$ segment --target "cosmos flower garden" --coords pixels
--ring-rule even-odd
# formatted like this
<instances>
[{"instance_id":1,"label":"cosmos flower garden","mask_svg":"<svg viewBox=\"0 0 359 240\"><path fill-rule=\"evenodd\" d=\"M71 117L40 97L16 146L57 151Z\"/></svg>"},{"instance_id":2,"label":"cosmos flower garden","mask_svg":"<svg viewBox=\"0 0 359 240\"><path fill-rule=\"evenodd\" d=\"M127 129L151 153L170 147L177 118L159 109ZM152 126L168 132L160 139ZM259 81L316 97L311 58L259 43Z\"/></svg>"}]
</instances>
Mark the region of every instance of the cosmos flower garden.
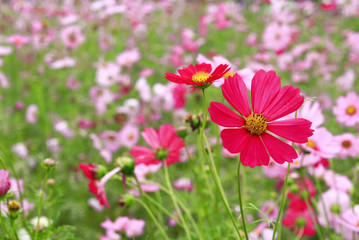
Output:
<instances>
[{"instance_id":1,"label":"cosmos flower garden","mask_svg":"<svg viewBox=\"0 0 359 240\"><path fill-rule=\"evenodd\" d=\"M0 5L0 212L0 240L98 239L103 240L138 239L164 240L175 239L197 240L222 239L257 240L292 239L331 239L359 240L359 0L255 0L251 1L129 0L48 0L1 0Z\"/></svg>"}]
</instances>

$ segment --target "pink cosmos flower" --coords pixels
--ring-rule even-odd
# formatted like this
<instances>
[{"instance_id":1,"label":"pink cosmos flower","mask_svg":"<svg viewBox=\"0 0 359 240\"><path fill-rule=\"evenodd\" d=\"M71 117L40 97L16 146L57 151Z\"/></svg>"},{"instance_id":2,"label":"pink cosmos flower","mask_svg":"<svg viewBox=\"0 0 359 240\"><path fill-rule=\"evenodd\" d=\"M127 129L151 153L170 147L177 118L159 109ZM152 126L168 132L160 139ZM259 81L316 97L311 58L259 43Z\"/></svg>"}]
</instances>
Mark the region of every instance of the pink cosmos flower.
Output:
<instances>
[{"instance_id":1,"label":"pink cosmos flower","mask_svg":"<svg viewBox=\"0 0 359 240\"><path fill-rule=\"evenodd\" d=\"M120 132L120 134L121 144L126 147L131 148L138 142L139 138L139 128L136 126L132 124L128 124L124 126Z\"/></svg>"},{"instance_id":2,"label":"pink cosmos flower","mask_svg":"<svg viewBox=\"0 0 359 240\"><path fill-rule=\"evenodd\" d=\"M343 192L349 193L353 188L354 187L353 184L349 178L345 175L338 174L331 170L326 170L324 176L324 180L327 185L328 186L332 189L334 189Z\"/></svg>"},{"instance_id":3,"label":"pink cosmos flower","mask_svg":"<svg viewBox=\"0 0 359 240\"><path fill-rule=\"evenodd\" d=\"M13 34L15 35L12 35L7 38L7 42L14 45L18 48L20 48L24 45L28 44L30 42L30 38L27 36L22 35L18 34Z\"/></svg>"},{"instance_id":4,"label":"pink cosmos flower","mask_svg":"<svg viewBox=\"0 0 359 240\"><path fill-rule=\"evenodd\" d=\"M27 157L28 159L29 154L28 150L25 144L21 142L19 143L17 143L12 146L12 150L16 155L25 160Z\"/></svg>"},{"instance_id":5,"label":"pink cosmos flower","mask_svg":"<svg viewBox=\"0 0 359 240\"><path fill-rule=\"evenodd\" d=\"M4 75L6 74L3 74L0 70L0 87L6 89L10 87L10 84L8 78ZM0 65L1 67L1 62Z\"/></svg>"},{"instance_id":6,"label":"pink cosmos flower","mask_svg":"<svg viewBox=\"0 0 359 240\"><path fill-rule=\"evenodd\" d=\"M309 138L307 143L301 145L304 149L305 150L309 152L317 155L324 158L331 158L335 157L338 153L340 149L339 146L335 145L333 141L333 136L325 127L321 127L317 129L316 130L313 135Z\"/></svg>"},{"instance_id":7,"label":"pink cosmos flower","mask_svg":"<svg viewBox=\"0 0 359 240\"><path fill-rule=\"evenodd\" d=\"M151 149L146 147L140 146L134 146L130 153L135 159L136 165L143 163L147 165L152 164L156 164L161 163L163 160L168 166L176 162L180 161L180 150L184 147L184 143L182 139L176 135L176 128L169 124L163 124L157 131L153 128L147 128L142 132L142 136Z\"/></svg>"},{"instance_id":8,"label":"pink cosmos flower","mask_svg":"<svg viewBox=\"0 0 359 240\"><path fill-rule=\"evenodd\" d=\"M336 227L336 230L338 234L343 234L345 240L355 239L359 237L359 205L355 205L355 206L347 210L342 213L340 218L335 219L335 222L339 224L340 226L341 227Z\"/></svg>"},{"instance_id":9,"label":"pink cosmos flower","mask_svg":"<svg viewBox=\"0 0 359 240\"><path fill-rule=\"evenodd\" d=\"M32 104L28 106L26 112L26 120L28 123L33 124L37 122L38 121L39 109L36 104Z\"/></svg>"},{"instance_id":10,"label":"pink cosmos flower","mask_svg":"<svg viewBox=\"0 0 359 240\"><path fill-rule=\"evenodd\" d=\"M353 69L347 69L345 73L337 78L336 83L341 89L346 91L352 89L354 83L356 78L355 73Z\"/></svg>"},{"instance_id":11,"label":"pink cosmos flower","mask_svg":"<svg viewBox=\"0 0 359 240\"><path fill-rule=\"evenodd\" d=\"M130 238L134 238L142 235L144 231L144 228L146 223L144 220L140 219L131 219L126 223L126 227L125 232L127 237Z\"/></svg>"},{"instance_id":12,"label":"pink cosmos flower","mask_svg":"<svg viewBox=\"0 0 359 240\"><path fill-rule=\"evenodd\" d=\"M135 49L127 50L121 53L116 57L116 61L119 66L130 67L132 67L133 64L141 59L141 55L137 48L133 48Z\"/></svg>"},{"instance_id":13,"label":"pink cosmos flower","mask_svg":"<svg viewBox=\"0 0 359 240\"><path fill-rule=\"evenodd\" d=\"M340 215L342 213L350 208L350 197L347 193L343 192L334 189L330 189L325 192L322 195L317 205L318 213L318 220L321 225L325 225L326 223L326 216L329 216L328 217L329 223L332 224ZM325 214L326 211L326 215Z\"/></svg>"},{"instance_id":14,"label":"pink cosmos flower","mask_svg":"<svg viewBox=\"0 0 359 240\"><path fill-rule=\"evenodd\" d=\"M60 36L61 39L66 48L71 49L75 49L79 47L85 40L85 35L83 35L83 34L80 27L76 25L72 25L74 26L69 26L63 29L62 30Z\"/></svg>"},{"instance_id":15,"label":"pink cosmos flower","mask_svg":"<svg viewBox=\"0 0 359 240\"><path fill-rule=\"evenodd\" d=\"M193 184L191 180L188 178L180 178L173 182L173 184L174 188L178 190L184 190L188 192L191 192L193 188Z\"/></svg>"},{"instance_id":16,"label":"pink cosmos flower","mask_svg":"<svg viewBox=\"0 0 359 240\"><path fill-rule=\"evenodd\" d=\"M0 197L3 196L5 196L9 189L10 189L11 185L9 178L10 173L3 169L1 169L0 172Z\"/></svg>"},{"instance_id":17,"label":"pink cosmos flower","mask_svg":"<svg viewBox=\"0 0 359 240\"><path fill-rule=\"evenodd\" d=\"M353 91L349 93L345 96L340 96L337 100L337 105L333 108L333 112L336 116L337 121L349 127L353 126L358 123L359 123L359 97L357 93Z\"/></svg>"},{"instance_id":18,"label":"pink cosmos flower","mask_svg":"<svg viewBox=\"0 0 359 240\"><path fill-rule=\"evenodd\" d=\"M300 90L290 86L280 87L280 77L276 76L274 71L267 72L260 70L255 75L252 81L251 92L252 109L248 97L246 87L243 80L237 74L228 78L222 88L223 94L228 103L238 111L240 115L237 114L222 103L212 102L209 109L212 121L224 127L228 128L221 131L221 137L223 142L223 146L231 153L236 153L241 152L241 161L243 165L252 167L269 164L269 155L278 163L291 162L298 156L293 147L273 136L273 134L291 141L299 143L305 143L314 131L310 128L311 122L302 118L283 120L277 120L297 110L303 104L304 98L300 96Z\"/></svg>"},{"instance_id":19,"label":"pink cosmos flower","mask_svg":"<svg viewBox=\"0 0 359 240\"><path fill-rule=\"evenodd\" d=\"M263 42L266 49L268 49L272 50L277 53L283 52L289 45L291 41L292 28L285 24L280 24L273 22L266 27L263 33Z\"/></svg>"},{"instance_id":20,"label":"pink cosmos flower","mask_svg":"<svg viewBox=\"0 0 359 240\"><path fill-rule=\"evenodd\" d=\"M334 143L339 146L340 149L338 154L339 158L343 159L347 159L345 158L350 157L354 158L359 155L359 137L357 137L351 133L342 133L344 134L334 136Z\"/></svg>"}]
</instances>

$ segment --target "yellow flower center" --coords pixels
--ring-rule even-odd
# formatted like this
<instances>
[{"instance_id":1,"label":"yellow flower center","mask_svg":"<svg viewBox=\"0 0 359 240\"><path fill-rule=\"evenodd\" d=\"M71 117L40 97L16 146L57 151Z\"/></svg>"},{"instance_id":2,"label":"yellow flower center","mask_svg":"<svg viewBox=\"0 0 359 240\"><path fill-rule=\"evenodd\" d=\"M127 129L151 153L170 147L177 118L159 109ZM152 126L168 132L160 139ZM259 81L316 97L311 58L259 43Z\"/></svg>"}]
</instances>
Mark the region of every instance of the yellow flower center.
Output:
<instances>
[{"instance_id":1,"label":"yellow flower center","mask_svg":"<svg viewBox=\"0 0 359 240\"><path fill-rule=\"evenodd\" d=\"M230 76L232 77L236 74L234 72L230 72L230 71L226 73L222 76L226 79Z\"/></svg>"},{"instance_id":2,"label":"yellow flower center","mask_svg":"<svg viewBox=\"0 0 359 240\"><path fill-rule=\"evenodd\" d=\"M351 105L352 106L347 107L346 112L348 115L354 115L356 113L356 109L355 106Z\"/></svg>"},{"instance_id":3,"label":"yellow flower center","mask_svg":"<svg viewBox=\"0 0 359 240\"><path fill-rule=\"evenodd\" d=\"M307 146L312 148L315 149L316 147L316 143L312 140L308 140L308 142L306 144Z\"/></svg>"},{"instance_id":4,"label":"yellow flower center","mask_svg":"<svg viewBox=\"0 0 359 240\"><path fill-rule=\"evenodd\" d=\"M251 133L251 135L259 135L263 134L266 130L267 125L267 121L266 118L264 118L263 114L251 114L245 119L246 123L245 127L247 131Z\"/></svg>"},{"instance_id":5,"label":"yellow flower center","mask_svg":"<svg viewBox=\"0 0 359 240\"><path fill-rule=\"evenodd\" d=\"M207 80L211 75L205 72L198 72L192 76L192 81L198 83L202 83L207 81Z\"/></svg>"}]
</instances>

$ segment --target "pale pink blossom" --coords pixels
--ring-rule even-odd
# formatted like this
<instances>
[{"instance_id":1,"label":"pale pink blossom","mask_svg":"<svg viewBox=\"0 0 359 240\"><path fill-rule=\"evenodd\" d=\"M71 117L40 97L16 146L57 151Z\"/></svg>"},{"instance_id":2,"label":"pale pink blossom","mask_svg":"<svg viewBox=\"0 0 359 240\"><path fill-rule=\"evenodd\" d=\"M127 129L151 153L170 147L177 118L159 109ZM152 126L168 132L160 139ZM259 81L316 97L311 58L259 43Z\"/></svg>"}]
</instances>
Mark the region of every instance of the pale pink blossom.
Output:
<instances>
[{"instance_id":1,"label":"pale pink blossom","mask_svg":"<svg viewBox=\"0 0 359 240\"><path fill-rule=\"evenodd\" d=\"M33 124L37 122L39 117L38 118L39 113L39 109L36 104L32 104L28 106L26 110L26 121L31 124Z\"/></svg>"},{"instance_id":2,"label":"pale pink blossom","mask_svg":"<svg viewBox=\"0 0 359 240\"><path fill-rule=\"evenodd\" d=\"M350 157L354 158L358 156L359 154L359 137L356 136L351 133L345 133L338 135L334 136L334 143L339 146L340 149L338 154L339 158L344 159Z\"/></svg>"},{"instance_id":3,"label":"pale pink blossom","mask_svg":"<svg viewBox=\"0 0 359 240\"><path fill-rule=\"evenodd\" d=\"M85 39L85 34L84 36L80 27L76 25L72 25L74 26L69 26L62 29L60 36L60 38L67 49L75 49L79 47L80 45L84 43Z\"/></svg>"},{"instance_id":4,"label":"pale pink blossom","mask_svg":"<svg viewBox=\"0 0 359 240\"><path fill-rule=\"evenodd\" d=\"M188 192L191 192L193 188L193 184L191 180L188 178L180 178L173 182L173 184L174 188L178 190L184 190Z\"/></svg>"},{"instance_id":5,"label":"pale pink blossom","mask_svg":"<svg viewBox=\"0 0 359 240\"><path fill-rule=\"evenodd\" d=\"M352 89L355 81L356 77L355 73L353 69L349 69L345 71L345 73L337 78L336 83L341 89L346 91Z\"/></svg>"},{"instance_id":6,"label":"pale pink blossom","mask_svg":"<svg viewBox=\"0 0 359 240\"><path fill-rule=\"evenodd\" d=\"M27 159L29 155L28 150L25 144L20 142L21 143L17 143L12 146L12 151L19 157L25 160L26 159Z\"/></svg>"},{"instance_id":7,"label":"pale pink blossom","mask_svg":"<svg viewBox=\"0 0 359 240\"><path fill-rule=\"evenodd\" d=\"M333 112L336 116L338 123L344 124L344 125L349 127L354 126L359 123L359 97L357 93L353 91L349 93L345 96L341 96L337 99L336 106L333 107Z\"/></svg>"},{"instance_id":8,"label":"pale pink blossom","mask_svg":"<svg viewBox=\"0 0 359 240\"><path fill-rule=\"evenodd\" d=\"M139 132L139 128L136 126L132 124L126 124L121 130L119 134L120 134L121 144L126 147L130 148L135 145L138 142L140 133Z\"/></svg>"},{"instance_id":9,"label":"pale pink blossom","mask_svg":"<svg viewBox=\"0 0 359 240\"><path fill-rule=\"evenodd\" d=\"M130 67L132 67L133 64L141 59L141 55L137 48L134 48L130 50L126 50L121 53L116 57L116 61L119 66Z\"/></svg>"},{"instance_id":10,"label":"pale pink blossom","mask_svg":"<svg viewBox=\"0 0 359 240\"><path fill-rule=\"evenodd\" d=\"M9 190L10 189L11 185L9 178L10 174L6 170L2 169L0 171L0 197L5 196Z\"/></svg>"}]
</instances>

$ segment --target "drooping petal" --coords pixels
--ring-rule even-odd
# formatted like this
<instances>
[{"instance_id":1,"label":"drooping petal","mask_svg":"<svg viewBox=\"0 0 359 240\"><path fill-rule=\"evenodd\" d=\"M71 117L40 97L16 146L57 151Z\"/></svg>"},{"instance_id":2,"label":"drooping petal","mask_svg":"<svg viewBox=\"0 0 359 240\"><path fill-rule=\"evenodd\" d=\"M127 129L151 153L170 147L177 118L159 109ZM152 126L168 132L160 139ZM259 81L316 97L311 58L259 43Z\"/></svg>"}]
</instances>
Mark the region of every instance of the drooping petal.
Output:
<instances>
[{"instance_id":1,"label":"drooping petal","mask_svg":"<svg viewBox=\"0 0 359 240\"><path fill-rule=\"evenodd\" d=\"M165 78L170 81L175 83L184 84L188 84L190 77L189 79L187 78L182 77L172 73L168 73L167 71Z\"/></svg>"},{"instance_id":2,"label":"drooping petal","mask_svg":"<svg viewBox=\"0 0 359 240\"><path fill-rule=\"evenodd\" d=\"M158 134L155 130L155 129L151 127L152 128L145 128L143 132L142 131L142 136L148 145L149 145L154 149L156 150L160 148L160 142Z\"/></svg>"},{"instance_id":3,"label":"drooping petal","mask_svg":"<svg viewBox=\"0 0 359 240\"><path fill-rule=\"evenodd\" d=\"M262 112L267 119L267 121L272 121L287 115L299 109L299 107L303 104L304 100L304 97L300 96L300 89L296 89L292 86L290 85L282 88L280 90L274 99L273 99L271 104L266 108L264 112Z\"/></svg>"},{"instance_id":4,"label":"drooping petal","mask_svg":"<svg viewBox=\"0 0 359 240\"><path fill-rule=\"evenodd\" d=\"M225 81L225 82L222 86L222 91L225 98L230 105L234 108L241 114L246 117L250 115L251 114L251 110L248 97L247 89L243 80L237 73L233 77L229 76Z\"/></svg>"},{"instance_id":5,"label":"drooping petal","mask_svg":"<svg viewBox=\"0 0 359 240\"><path fill-rule=\"evenodd\" d=\"M313 135L313 130L309 128L311 127L311 122L305 119L301 118L297 118L295 119L291 119L273 122L268 123L267 128L267 130L273 133L290 141L298 143L304 143L308 142L308 138Z\"/></svg>"},{"instance_id":6,"label":"drooping petal","mask_svg":"<svg viewBox=\"0 0 359 240\"><path fill-rule=\"evenodd\" d=\"M266 150L264 145L259 136L250 135L249 139L246 145L241 153L240 158L243 165L252 167L253 168L256 166L261 166L263 165L268 166L269 162L269 156Z\"/></svg>"},{"instance_id":7,"label":"drooping petal","mask_svg":"<svg viewBox=\"0 0 359 240\"><path fill-rule=\"evenodd\" d=\"M223 104L218 102L212 102L210 103L210 107L208 110L210 114L212 121L216 123L221 126L228 127L240 127L244 125L245 124L245 120L244 119L229 108Z\"/></svg>"},{"instance_id":8,"label":"drooping petal","mask_svg":"<svg viewBox=\"0 0 359 240\"><path fill-rule=\"evenodd\" d=\"M266 72L263 70L259 70L254 76L252 81L251 90L251 97L253 112L259 114L263 113L269 105L270 105L280 89L280 77L275 75L277 74L273 71Z\"/></svg>"},{"instance_id":9,"label":"drooping petal","mask_svg":"<svg viewBox=\"0 0 359 240\"><path fill-rule=\"evenodd\" d=\"M243 128L238 128L240 129L226 129L222 130L220 135L222 139L223 145L229 152L234 154L243 151L244 148L249 140L250 136L250 134L247 130Z\"/></svg>"},{"instance_id":10,"label":"drooping petal","mask_svg":"<svg viewBox=\"0 0 359 240\"><path fill-rule=\"evenodd\" d=\"M270 155L277 163L282 164L285 162L293 162L293 159L299 158L298 157L297 153L293 147L277 138L267 133L266 133L260 136L262 139L265 146L267 150Z\"/></svg>"}]
</instances>

